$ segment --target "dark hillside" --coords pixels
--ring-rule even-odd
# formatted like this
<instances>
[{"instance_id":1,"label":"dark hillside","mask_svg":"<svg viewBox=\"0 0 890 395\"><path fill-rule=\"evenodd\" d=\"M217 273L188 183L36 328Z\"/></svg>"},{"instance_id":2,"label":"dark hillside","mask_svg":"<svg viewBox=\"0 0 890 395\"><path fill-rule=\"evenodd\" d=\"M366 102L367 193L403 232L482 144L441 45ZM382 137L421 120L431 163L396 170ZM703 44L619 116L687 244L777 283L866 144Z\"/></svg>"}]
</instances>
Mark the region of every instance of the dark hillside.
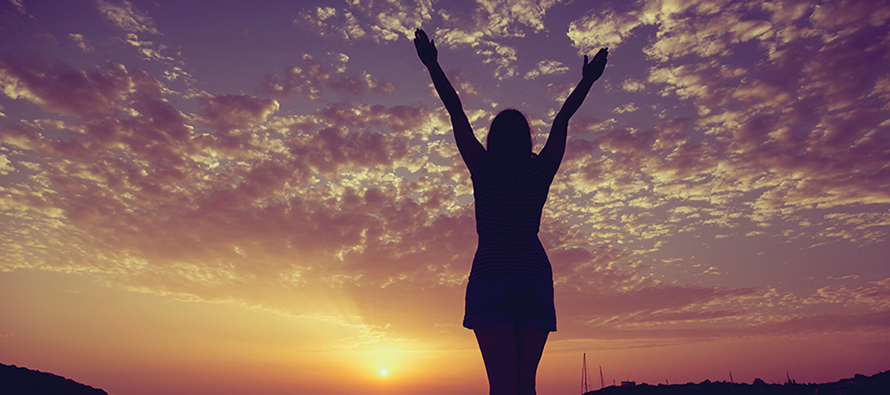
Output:
<instances>
[{"instance_id":1,"label":"dark hillside","mask_svg":"<svg viewBox=\"0 0 890 395\"><path fill-rule=\"evenodd\" d=\"M103 390L94 388L50 373L46 373L12 365L0 364L0 392L4 395L109 395Z\"/></svg>"}]
</instances>

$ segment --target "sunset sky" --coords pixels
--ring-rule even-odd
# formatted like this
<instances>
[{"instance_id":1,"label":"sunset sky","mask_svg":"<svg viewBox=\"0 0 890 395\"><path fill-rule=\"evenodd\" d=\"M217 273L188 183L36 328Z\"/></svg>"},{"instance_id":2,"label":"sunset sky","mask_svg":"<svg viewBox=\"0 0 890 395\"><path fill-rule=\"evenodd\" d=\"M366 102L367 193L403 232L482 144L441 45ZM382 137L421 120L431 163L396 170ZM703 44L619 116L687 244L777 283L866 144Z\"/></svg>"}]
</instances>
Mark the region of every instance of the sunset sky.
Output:
<instances>
[{"instance_id":1,"label":"sunset sky","mask_svg":"<svg viewBox=\"0 0 890 395\"><path fill-rule=\"evenodd\" d=\"M608 67L570 124L568 148L545 207L540 236L553 264L559 330L551 335L539 371L538 394L580 394L582 352L587 354L592 389L599 389L599 365L607 384L627 379L654 384L726 380L781 382L826 382L890 368L890 2L833 0L732 1L728 0L346 0L336 1L94 0L60 1L0 0L0 362L51 372L121 395L178 394L487 394L484 368L472 332L461 327L464 291L476 243L471 183L451 137L450 122L409 39L422 26L438 46L440 63L458 91L478 137L483 140L492 117L505 107L522 110L532 122L540 151L555 113L581 75L582 56L609 46Z\"/></svg>"}]
</instances>

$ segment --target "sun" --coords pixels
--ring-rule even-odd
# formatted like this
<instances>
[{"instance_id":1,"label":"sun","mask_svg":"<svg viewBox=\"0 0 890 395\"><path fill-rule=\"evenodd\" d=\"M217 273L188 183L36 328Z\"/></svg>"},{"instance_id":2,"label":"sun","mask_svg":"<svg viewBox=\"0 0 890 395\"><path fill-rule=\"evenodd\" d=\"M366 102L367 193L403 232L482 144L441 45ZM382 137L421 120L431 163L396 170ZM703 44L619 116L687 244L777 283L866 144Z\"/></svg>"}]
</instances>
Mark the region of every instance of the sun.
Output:
<instances>
[{"instance_id":1,"label":"sun","mask_svg":"<svg viewBox=\"0 0 890 395\"><path fill-rule=\"evenodd\" d=\"M381 368L379 372L381 376L386 376L388 374L388 370L385 368Z\"/></svg>"}]
</instances>

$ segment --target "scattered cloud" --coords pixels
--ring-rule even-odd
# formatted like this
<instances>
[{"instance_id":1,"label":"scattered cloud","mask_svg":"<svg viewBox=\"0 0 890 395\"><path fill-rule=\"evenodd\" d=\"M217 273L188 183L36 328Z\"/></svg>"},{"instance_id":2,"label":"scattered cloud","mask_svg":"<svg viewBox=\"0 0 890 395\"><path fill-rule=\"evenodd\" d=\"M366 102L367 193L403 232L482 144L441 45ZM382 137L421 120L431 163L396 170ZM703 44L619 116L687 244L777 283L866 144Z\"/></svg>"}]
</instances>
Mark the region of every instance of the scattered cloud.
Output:
<instances>
[{"instance_id":1,"label":"scattered cloud","mask_svg":"<svg viewBox=\"0 0 890 395\"><path fill-rule=\"evenodd\" d=\"M530 80L542 75L559 74L566 73L570 68L560 62L551 60L544 60L539 62L534 68L525 74L524 79Z\"/></svg>"},{"instance_id":2,"label":"scattered cloud","mask_svg":"<svg viewBox=\"0 0 890 395\"><path fill-rule=\"evenodd\" d=\"M645 88L645 84L638 80L632 78L628 78L622 82L622 90L630 92L636 92L641 91Z\"/></svg>"},{"instance_id":3,"label":"scattered cloud","mask_svg":"<svg viewBox=\"0 0 890 395\"><path fill-rule=\"evenodd\" d=\"M155 74L111 61L98 67L12 53L0 56L0 91L11 104L31 106L27 115L3 116L0 152L2 218L0 271L29 268L94 275L139 291L218 301L236 301L308 317L328 317L346 297L365 321L341 321L361 328L367 339L397 330L424 333L422 325L457 321L435 314L451 309L460 296L476 241L468 176L449 137L450 123L443 109L418 102L392 103L395 84L358 67L341 52L305 53L278 74L268 73L255 93L219 94L199 89L176 91L160 82L189 76L179 65ZM804 250L832 242L874 247L890 238L890 142L886 115L890 104L886 4L863 2L714 2L665 0L626 4L629 10L598 9L577 17L566 33L578 51L637 43L642 66L594 94L618 97L593 104L615 117L599 119L580 113L572 121L572 138L547 204L541 234L556 272L561 330L581 339L594 327L602 338L679 338L885 327L889 280L839 278L850 283L779 292L761 284L743 287L718 286L733 271L730 261L672 250L671 239L698 251L739 240L794 244ZM518 76L543 89L543 96L563 100L574 84L558 80L569 67L546 58L524 73L516 66L524 48L515 42L547 35L546 15L559 1L462 1L451 3L420 0L401 2L351 2L300 10L292 24L324 39L386 44L400 41L417 26L440 23L433 35L440 47L471 54L501 81ZM97 1L99 11L145 59L169 65L175 62L151 17L128 2ZM490 85L467 72L449 74L465 99L493 104ZM482 134L493 110L468 108L472 123ZM80 33L65 33L85 53L102 46ZM855 310L839 314L811 314L813 308L843 307ZM665 266L677 269L673 282L662 277ZM548 120L547 108L530 114ZM368 94L386 95L375 105Z\"/></svg>"},{"instance_id":4,"label":"scattered cloud","mask_svg":"<svg viewBox=\"0 0 890 395\"><path fill-rule=\"evenodd\" d=\"M639 108L632 102L621 106L617 107L612 110L614 112L620 113L633 112L639 110Z\"/></svg>"},{"instance_id":5,"label":"scattered cloud","mask_svg":"<svg viewBox=\"0 0 890 395\"><path fill-rule=\"evenodd\" d=\"M16 171L15 166L14 168L6 155L0 155L0 175L6 175Z\"/></svg>"},{"instance_id":6,"label":"scattered cloud","mask_svg":"<svg viewBox=\"0 0 890 395\"><path fill-rule=\"evenodd\" d=\"M818 289L816 293L803 301L805 304L824 303L840 304L846 306L864 305L875 311L886 311L890 306L890 278L879 281L870 281L868 286L862 287L849 287L845 286L835 287L823 287Z\"/></svg>"},{"instance_id":7,"label":"scattered cloud","mask_svg":"<svg viewBox=\"0 0 890 395\"><path fill-rule=\"evenodd\" d=\"M394 41L413 33L414 28L419 27L426 21L431 20L432 0L415 0L404 2L362 2L356 1L348 2L342 7L321 6L304 9L293 21L293 25L307 30L324 37L331 36L349 40L369 38L379 42Z\"/></svg>"},{"instance_id":8,"label":"scattered cloud","mask_svg":"<svg viewBox=\"0 0 890 395\"><path fill-rule=\"evenodd\" d=\"M91 52L95 49L86 43L83 34L69 33L69 37L79 48L85 52Z\"/></svg>"},{"instance_id":9,"label":"scattered cloud","mask_svg":"<svg viewBox=\"0 0 890 395\"><path fill-rule=\"evenodd\" d=\"M152 18L146 13L135 9L130 1L126 0L113 1L97 0L98 9L103 16L122 30L132 34L145 33L158 35L162 34L157 29L156 25Z\"/></svg>"},{"instance_id":10,"label":"scattered cloud","mask_svg":"<svg viewBox=\"0 0 890 395\"><path fill-rule=\"evenodd\" d=\"M13 7L18 13L23 14L27 11L26 10L23 4L23 0L9 0L9 5Z\"/></svg>"},{"instance_id":11,"label":"scattered cloud","mask_svg":"<svg viewBox=\"0 0 890 395\"><path fill-rule=\"evenodd\" d=\"M624 13L611 10L603 12L599 9L595 9L588 14L570 24L566 34L572 41L574 47L578 49L581 54L593 53L600 48L605 47L615 48L630 36L634 29L644 24L641 18L645 17L638 11L632 11Z\"/></svg>"},{"instance_id":12,"label":"scattered cloud","mask_svg":"<svg viewBox=\"0 0 890 395\"><path fill-rule=\"evenodd\" d=\"M122 64L110 64L88 72L76 69L62 62L49 63L40 57L34 56L22 59L8 56L0 59L0 78L3 82L3 93L9 98L25 100L40 106L48 112L59 113L80 118L89 118L101 115L110 115L114 113L117 105L128 93L132 86L133 81Z\"/></svg>"},{"instance_id":13,"label":"scattered cloud","mask_svg":"<svg viewBox=\"0 0 890 395\"><path fill-rule=\"evenodd\" d=\"M395 91L395 86L387 80L380 80L365 72L359 74L343 75L346 69L345 61L338 65L324 65L309 54L303 54L299 65L287 67L282 76L271 74L267 75L261 87L264 93L280 98L296 96L313 101L320 99L324 94L326 88L334 92L347 96L360 97L367 91L377 94L387 94Z\"/></svg>"},{"instance_id":14,"label":"scattered cloud","mask_svg":"<svg viewBox=\"0 0 890 395\"><path fill-rule=\"evenodd\" d=\"M324 37L336 37L346 40L372 39L378 42L394 41L404 38L412 39L413 29L431 24L434 14L443 26L434 31L428 26L428 32L436 43L454 48L471 47L475 53L483 58L483 63L496 65L495 76L500 79L512 78L519 73L516 67L516 48L503 44L502 39L525 37L528 33L540 33L545 31L544 18L548 9L560 2L559 0L538 1L532 0L463 0L455 2L434 4L431 0L416 0L403 2L349 2L342 7L322 6L304 9L293 21L293 25ZM535 76L545 73L540 69Z\"/></svg>"},{"instance_id":15,"label":"scattered cloud","mask_svg":"<svg viewBox=\"0 0 890 395\"><path fill-rule=\"evenodd\" d=\"M362 27L351 11L342 11L333 7L315 7L317 8L302 11L293 21L293 25L300 27L313 32L323 37L330 36L336 36L343 39L350 40L360 39L368 35L367 31Z\"/></svg>"}]
</instances>

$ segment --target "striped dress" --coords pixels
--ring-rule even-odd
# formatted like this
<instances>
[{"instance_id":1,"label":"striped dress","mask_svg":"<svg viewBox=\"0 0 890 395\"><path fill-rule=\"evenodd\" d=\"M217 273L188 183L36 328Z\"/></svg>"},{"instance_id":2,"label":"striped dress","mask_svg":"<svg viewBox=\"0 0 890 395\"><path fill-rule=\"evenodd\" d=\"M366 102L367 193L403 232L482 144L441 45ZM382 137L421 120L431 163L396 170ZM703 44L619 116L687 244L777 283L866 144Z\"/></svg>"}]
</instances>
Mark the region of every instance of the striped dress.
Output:
<instances>
[{"instance_id":1,"label":"striped dress","mask_svg":"<svg viewBox=\"0 0 890 395\"><path fill-rule=\"evenodd\" d=\"M472 175L475 203L476 226L478 237L478 247L473 260L470 278L502 273L521 274L540 276L552 279L551 265L537 234L539 230L542 210L547 198L549 187L555 175L556 169L550 162L539 156L532 159L518 172L513 172L494 163L486 152L477 159Z\"/></svg>"}]
</instances>

